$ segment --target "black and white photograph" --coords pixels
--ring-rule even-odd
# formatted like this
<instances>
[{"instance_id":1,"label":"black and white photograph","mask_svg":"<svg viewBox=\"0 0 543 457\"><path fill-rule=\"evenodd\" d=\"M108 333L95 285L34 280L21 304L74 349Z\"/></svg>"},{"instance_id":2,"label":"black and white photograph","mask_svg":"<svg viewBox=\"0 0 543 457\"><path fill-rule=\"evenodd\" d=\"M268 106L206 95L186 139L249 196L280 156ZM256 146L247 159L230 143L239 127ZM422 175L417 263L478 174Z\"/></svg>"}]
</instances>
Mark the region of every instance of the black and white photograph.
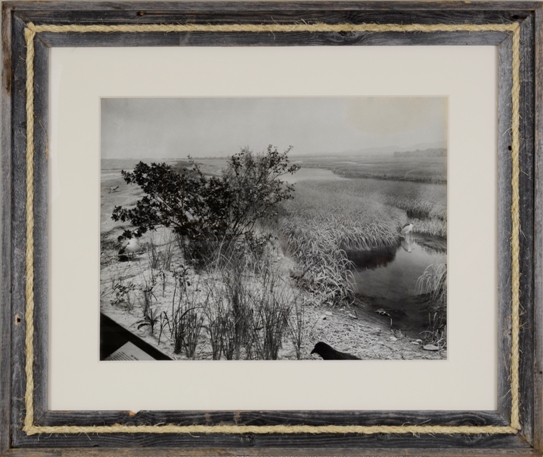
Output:
<instances>
[{"instance_id":1,"label":"black and white photograph","mask_svg":"<svg viewBox=\"0 0 543 457\"><path fill-rule=\"evenodd\" d=\"M356 96L348 97L166 98L105 98L101 100L100 339L100 360L351 360L442 360L447 358L447 170L448 102L446 97Z\"/></svg>"}]
</instances>

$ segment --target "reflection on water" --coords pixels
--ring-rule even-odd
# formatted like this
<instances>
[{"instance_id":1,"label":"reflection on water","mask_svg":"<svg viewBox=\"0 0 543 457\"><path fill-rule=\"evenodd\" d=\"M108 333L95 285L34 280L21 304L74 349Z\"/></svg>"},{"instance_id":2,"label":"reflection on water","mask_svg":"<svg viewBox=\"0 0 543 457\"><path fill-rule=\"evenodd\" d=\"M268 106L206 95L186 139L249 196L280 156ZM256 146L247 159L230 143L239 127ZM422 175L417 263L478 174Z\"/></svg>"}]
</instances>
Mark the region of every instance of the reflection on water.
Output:
<instances>
[{"instance_id":1,"label":"reflection on water","mask_svg":"<svg viewBox=\"0 0 543 457\"><path fill-rule=\"evenodd\" d=\"M387 246L365 251L359 250L352 250L346 249L345 251L349 260L353 262L358 273L360 271L373 270L380 267L385 267L395 260L398 248L397 244L392 246Z\"/></svg>"},{"instance_id":2,"label":"reflection on water","mask_svg":"<svg viewBox=\"0 0 543 457\"><path fill-rule=\"evenodd\" d=\"M403 239L401 241L401 246L406 252L410 253L412 252L414 248L414 244L415 244L411 237L407 237L409 238Z\"/></svg>"},{"instance_id":3,"label":"reflection on water","mask_svg":"<svg viewBox=\"0 0 543 457\"><path fill-rule=\"evenodd\" d=\"M363 301L376 309L382 308L389 312L394 322L394 327L413 333L418 333L424 330L428 320L428 310L424 298L417 295L416 284L418 279L429 265L446 263L447 259L446 250L446 244L445 240L425 239L415 235L407 236L396 245L388 246L366 251L352 251L346 250L348 257L357 266L354 275L357 293Z\"/></svg>"}]
</instances>

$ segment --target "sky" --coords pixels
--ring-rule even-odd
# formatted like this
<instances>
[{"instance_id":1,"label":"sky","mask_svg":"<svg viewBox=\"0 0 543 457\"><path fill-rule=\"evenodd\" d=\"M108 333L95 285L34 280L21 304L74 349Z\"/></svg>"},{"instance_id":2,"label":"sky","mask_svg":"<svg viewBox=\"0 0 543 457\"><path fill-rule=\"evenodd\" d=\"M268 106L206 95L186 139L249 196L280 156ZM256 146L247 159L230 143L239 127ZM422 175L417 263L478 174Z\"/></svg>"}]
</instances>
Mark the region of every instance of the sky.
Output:
<instances>
[{"instance_id":1,"label":"sky","mask_svg":"<svg viewBox=\"0 0 543 457\"><path fill-rule=\"evenodd\" d=\"M418 149L421 145L431 147L446 147L447 129L447 97L341 97L275 98L105 98L101 100L101 144L102 158L172 158L228 156L247 146L255 152L263 152L271 143L281 151L293 145L292 155L350 152L378 148Z\"/></svg>"}]
</instances>

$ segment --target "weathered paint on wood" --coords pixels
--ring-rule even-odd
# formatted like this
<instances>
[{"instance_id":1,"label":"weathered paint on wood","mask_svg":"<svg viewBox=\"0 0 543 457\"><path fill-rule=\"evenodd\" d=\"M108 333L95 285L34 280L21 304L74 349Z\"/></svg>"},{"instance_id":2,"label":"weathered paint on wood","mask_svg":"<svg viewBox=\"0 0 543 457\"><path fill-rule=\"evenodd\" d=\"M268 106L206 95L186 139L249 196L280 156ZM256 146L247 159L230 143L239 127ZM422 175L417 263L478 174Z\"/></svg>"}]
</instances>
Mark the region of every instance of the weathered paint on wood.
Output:
<instances>
[{"instance_id":1,"label":"weathered paint on wood","mask_svg":"<svg viewBox=\"0 0 543 457\"><path fill-rule=\"evenodd\" d=\"M520 201L521 215L520 258L521 289L520 298L521 302L520 355L520 412L522 427L522 433L529 443L533 443L533 378L532 374L533 362L533 339L534 335L533 320L533 281L534 241L533 237L534 223L534 183L533 179L534 171L534 43L533 15L522 22L521 31L521 41L522 45L520 77L521 83L520 116L521 120L520 129L521 146L520 155Z\"/></svg>"},{"instance_id":2,"label":"weathered paint on wood","mask_svg":"<svg viewBox=\"0 0 543 457\"><path fill-rule=\"evenodd\" d=\"M25 320L25 272L26 216L25 212L26 192L26 112L24 103L26 74L25 63L25 53L26 49L23 36L24 23L15 17L12 23L12 67L13 71L12 92L12 158L11 162L12 190L12 205L11 212L12 216L11 275L11 314L10 323L18 320L17 325L13 324L11 332L12 344L11 393L12 397L11 412L11 430L12 434L22 426L23 414L24 385L25 381L24 368L25 359L24 354Z\"/></svg>"},{"instance_id":3,"label":"weathered paint on wood","mask_svg":"<svg viewBox=\"0 0 543 457\"><path fill-rule=\"evenodd\" d=\"M35 132L34 136L35 152L34 169L36 170L34 178L34 186L35 196L34 200L35 228L34 258L35 268L34 291L36 299L35 327L35 369L37 382L35 386L34 404L36 419L47 411L48 335L48 315L49 311L48 286L49 269L48 264L48 229L49 225L48 216L48 134L48 70L35 74ZM35 47L35 68L48 68L49 49L40 40L36 40Z\"/></svg>"},{"instance_id":4,"label":"weathered paint on wood","mask_svg":"<svg viewBox=\"0 0 543 457\"><path fill-rule=\"evenodd\" d=\"M398 11L402 13L421 10L436 13L456 11L498 11L502 14L520 14L519 18L524 18L540 6L541 2L533 1L483 1L468 3L462 0L436 2L402 1L389 2L373 1L362 2L352 1L344 1L320 2L316 1L298 2L240 2L232 1L210 2L174 2L160 1L88 2L82 3L65 1L37 2L4 2L8 5L15 5L18 11L43 11L47 13L63 11L96 11L100 12L159 11L167 13L179 13L187 11L212 11L217 14L222 14L252 11L292 11L298 13L302 10L320 12L334 10L353 12L373 10L379 10Z\"/></svg>"},{"instance_id":5,"label":"weathered paint on wood","mask_svg":"<svg viewBox=\"0 0 543 457\"><path fill-rule=\"evenodd\" d=\"M534 391L533 416L533 445L536 449L543 450L543 305L543 176L543 46L543 7L536 9L535 18L535 72L534 92L535 102L535 132L534 151L535 161L534 182L535 190L534 213L534 309L533 320L534 362L532 379Z\"/></svg>"},{"instance_id":6,"label":"weathered paint on wood","mask_svg":"<svg viewBox=\"0 0 543 457\"><path fill-rule=\"evenodd\" d=\"M345 434L319 434L269 435L251 433L240 435L208 434L191 435L187 434L112 434L94 435L90 434L80 435L42 435L39 440L35 437L18 436L13 447L54 448L67 448L72 447L91 448L96 447L139 448L144 447L149 448L149 455L153 454L153 447L206 448L251 448L264 450L268 448L282 448L287 449L306 448L309 454L318 449L334 448L353 449L362 452L366 449L388 448L392 453L400 453L405 449L419 449L419 452L428 448L447 450L459 449L482 448L490 450L529 450L530 446L522 437L515 435L419 435L405 434L401 435L383 434L367 435Z\"/></svg>"},{"instance_id":7,"label":"weathered paint on wood","mask_svg":"<svg viewBox=\"0 0 543 457\"><path fill-rule=\"evenodd\" d=\"M0 259L1 257L0 307L0 456L10 447L10 435L9 431L10 417L11 385L11 342L10 335L12 320L10 305L11 301L11 286L10 282L11 268L11 190L12 186L11 165L11 39L11 9L5 6L2 10L2 45L3 67L1 93L1 152L1 215L2 225L0 226L1 236Z\"/></svg>"},{"instance_id":8,"label":"weathered paint on wood","mask_svg":"<svg viewBox=\"0 0 543 457\"><path fill-rule=\"evenodd\" d=\"M510 243L512 232L511 203L511 193L507 191L511 188L512 166L511 154L512 90L512 37L510 36L500 44L498 51L498 114L498 203L498 221L498 339L497 337L499 358L498 369L498 412L504 417L511 418L511 384L510 380L511 370L511 314L512 298L511 289L512 261Z\"/></svg>"},{"instance_id":9,"label":"weathered paint on wood","mask_svg":"<svg viewBox=\"0 0 543 457\"><path fill-rule=\"evenodd\" d=\"M541 360L541 346L534 366L534 337L541 336L541 300L534 302L542 293L532 279L541 277L541 242L536 212L536 230L534 235L534 77L542 80L540 59L534 76L534 49L541 60L542 33L538 27L538 37L534 44L533 17L539 3L404 3L239 3L154 3L9 3L3 13L12 19L12 57L4 61L4 74L14 75L2 87L4 101L9 87L12 91L12 105L3 106L11 117L11 128L3 131L3 145L12 143L11 154L3 153L3 186L8 186L8 203L3 201L3 212L12 218L10 239L2 238L3 270L7 269L12 278L10 291L3 285L2 300L11 299L12 310L4 305L1 312L10 317L0 329L1 335L12 334L12 405L5 407L0 396L0 412L5 415L11 410L12 447L7 455L30 455L39 449L40 454L67 455L75 450L61 448L85 448L85 454L131 455L206 454L287 454L367 455L414 454L467 455L536 454L534 447L541 449L541 432L535 428L541 421L541 388L533 385L534 369ZM24 268L25 134L24 85L26 73L24 66L25 46L22 34L25 21L56 23L153 23L185 21L206 23L229 22L259 23L272 22L292 23L303 20L309 22L494 23L522 21L523 66L521 72L522 81L521 222L523 330L521 336L521 354L523 435L465 436L359 435L147 435L141 434L28 436L20 431L24 410ZM378 34L242 34L184 34L45 34L36 41L37 98L36 103L36 136L35 183L39 196L36 202L35 215L39 232L36 242L36 346L38 360L35 364L37 419L41 424L147 424L159 422L190 423L230 423L254 425L296 423L377 424L422 423L429 420L437 424L506 424L509 418L507 402L509 338L505 337L500 345L499 412L259 412L141 412L134 416L124 412L48 412L46 395L47 325L47 175L46 148L47 82L47 47L52 46L133 46L150 45L184 46L273 45L492 44L501 43L500 62L507 64L507 48L510 44L503 34ZM505 131L499 142L500 222L499 227L500 247L510 232L510 188L507 184L510 168L509 139ZM504 98L510 83L500 77L500 132L505 129L509 102ZM503 283L500 290L500 316L505 319L510 308ZM510 260L500 264L500 283L510 276ZM541 128L541 94L538 88L538 121ZM503 320L499 327L507 336L508 324ZM541 144L537 142L536 159L541 161ZM499 258L505 260L507 249L500 249ZM7 427L4 416L0 416L0 426ZM0 443L5 449L8 445L0 434ZM500 66L502 74L510 70Z\"/></svg>"},{"instance_id":10,"label":"weathered paint on wood","mask_svg":"<svg viewBox=\"0 0 543 457\"><path fill-rule=\"evenodd\" d=\"M438 425L470 425L474 426L493 425L508 425L508 418L504 418L492 411L450 411L445 414L435 411L418 412L408 411L304 411L148 411L140 411L136 414L126 411L102 411L98 413L91 411L72 411L70 415L70 423L77 425L112 425L118 423L130 425L150 425L167 421L180 425L278 425L282 424L297 425L323 425L333 423L344 425L422 425L429 422ZM39 425L60 425L65 423L65 411L51 411L38 421Z\"/></svg>"},{"instance_id":11,"label":"weathered paint on wood","mask_svg":"<svg viewBox=\"0 0 543 457\"><path fill-rule=\"evenodd\" d=\"M211 38L208 33L175 33L149 33L145 34L125 33L104 34L96 33L79 34L75 33L46 33L40 34L40 40L52 47L115 47L128 46L132 47L145 46L264 46L351 46L355 45L368 46L431 45L492 45L497 46L507 37L507 33L497 32L474 33L466 32L457 32L422 34L408 34L395 32L383 33L263 33L256 34L244 33L214 33Z\"/></svg>"},{"instance_id":12,"label":"weathered paint on wood","mask_svg":"<svg viewBox=\"0 0 543 457\"><path fill-rule=\"evenodd\" d=\"M522 449L495 450L485 449L442 449L436 448L420 450L421 449L393 449L380 447L371 449L352 449L340 447L315 449L301 448L283 448L279 447L269 448L265 450L252 448L224 448L218 447L212 448L203 447L199 448L151 448L87 448L83 450L79 449L43 449L13 448L6 453L4 457L79 457L83 456L88 457L142 457L159 456L163 457L192 456L249 456L337 456L379 457L383 456L411 456L415 457L428 456L451 457L502 457L506 456L525 457L540 455L536 450L528 448Z\"/></svg>"}]
</instances>

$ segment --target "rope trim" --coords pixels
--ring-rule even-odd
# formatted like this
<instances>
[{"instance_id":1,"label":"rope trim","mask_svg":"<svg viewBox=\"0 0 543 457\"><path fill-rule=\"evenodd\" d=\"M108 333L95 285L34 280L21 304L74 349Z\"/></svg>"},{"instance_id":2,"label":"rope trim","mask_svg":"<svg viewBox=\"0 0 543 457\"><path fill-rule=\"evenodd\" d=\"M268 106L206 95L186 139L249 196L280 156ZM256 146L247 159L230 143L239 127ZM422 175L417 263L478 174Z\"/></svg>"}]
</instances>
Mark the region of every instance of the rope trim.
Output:
<instances>
[{"instance_id":1,"label":"rope trim","mask_svg":"<svg viewBox=\"0 0 543 457\"><path fill-rule=\"evenodd\" d=\"M337 433L375 434L379 433L410 434L515 434L520 430L519 403L519 341L520 319L520 204L519 176L520 172L520 23L506 24L458 24L454 25L438 24L310 24L225 24L213 25L191 24L101 25L36 25L28 23L24 32L27 49L26 60L27 79L26 84L27 141L26 156L27 175L26 224L26 305L25 316L26 330L25 345L26 357L25 370L26 378L24 431L29 435L44 433L66 433L70 434L87 433L204 433L241 434L245 433L262 434L293 434L308 433L312 434ZM511 388L512 406L510 426L339 426L331 425L319 426L297 425L255 426L243 425L151 425L129 426L116 424L111 426L34 426L34 375L33 371L34 351L33 337L34 330L34 167L34 39L36 34L44 32L55 33L87 33L192 32L254 32L258 33L285 32L417 32L425 33L440 32L512 32L512 181L512 204L511 208L512 226L511 248L512 253L512 329L511 366Z\"/></svg>"},{"instance_id":2,"label":"rope trim","mask_svg":"<svg viewBox=\"0 0 543 457\"><path fill-rule=\"evenodd\" d=\"M186 434L211 434L215 433L228 434L343 434L351 433L368 435L381 433L388 434L460 434L515 434L518 430L509 426L337 426L331 425L319 426L297 425L252 426L248 425L218 425L214 426L198 425L181 426L175 425L151 425L129 426L116 424L111 426L33 426L26 431L28 435L39 434L67 433L71 434L78 433L101 433L105 434L118 433L152 433L165 434L169 433Z\"/></svg>"},{"instance_id":3,"label":"rope trim","mask_svg":"<svg viewBox=\"0 0 543 457\"><path fill-rule=\"evenodd\" d=\"M512 32L518 27L518 23L508 24L454 24L450 25L444 24L332 24L317 23L313 24L221 24L214 25L198 24L155 24L133 25L37 25L28 22L27 27L37 33L43 32L60 33L76 32L80 33L101 32L105 33L118 32L127 33L150 32L252 32L260 33L279 32L407 32L482 32L486 31L505 32Z\"/></svg>"},{"instance_id":4,"label":"rope trim","mask_svg":"<svg viewBox=\"0 0 543 457\"><path fill-rule=\"evenodd\" d=\"M25 372L26 376L26 391L25 398L26 414L24 424L25 429L33 426L33 416L34 412L33 401L34 382L33 369L34 356L33 351L34 321L34 247L34 209L33 205L34 195L34 72L33 64L34 60L34 39L36 32L26 27L24 34L27 47L26 64L27 79L26 84L26 110L27 114L26 133L27 142L26 159L27 172L26 179L26 190L27 194L26 207L26 286L25 294L26 300L25 320L26 324L25 346L26 354Z\"/></svg>"},{"instance_id":5,"label":"rope trim","mask_svg":"<svg viewBox=\"0 0 543 457\"><path fill-rule=\"evenodd\" d=\"M520 27L517 22L513 32L512 55L512 151L512 177L511 181L512 193L512 204L511 208L512 224L511 246L512 256L512 334L511 357L511 395L512 399L511 426L517 429L521 429L519 414L519 356L520 352L519 345L520 321L520 244L519 239L520 229L520 186L519 182L520 170L520 92Z\"/></svg>"}]
</instances>

